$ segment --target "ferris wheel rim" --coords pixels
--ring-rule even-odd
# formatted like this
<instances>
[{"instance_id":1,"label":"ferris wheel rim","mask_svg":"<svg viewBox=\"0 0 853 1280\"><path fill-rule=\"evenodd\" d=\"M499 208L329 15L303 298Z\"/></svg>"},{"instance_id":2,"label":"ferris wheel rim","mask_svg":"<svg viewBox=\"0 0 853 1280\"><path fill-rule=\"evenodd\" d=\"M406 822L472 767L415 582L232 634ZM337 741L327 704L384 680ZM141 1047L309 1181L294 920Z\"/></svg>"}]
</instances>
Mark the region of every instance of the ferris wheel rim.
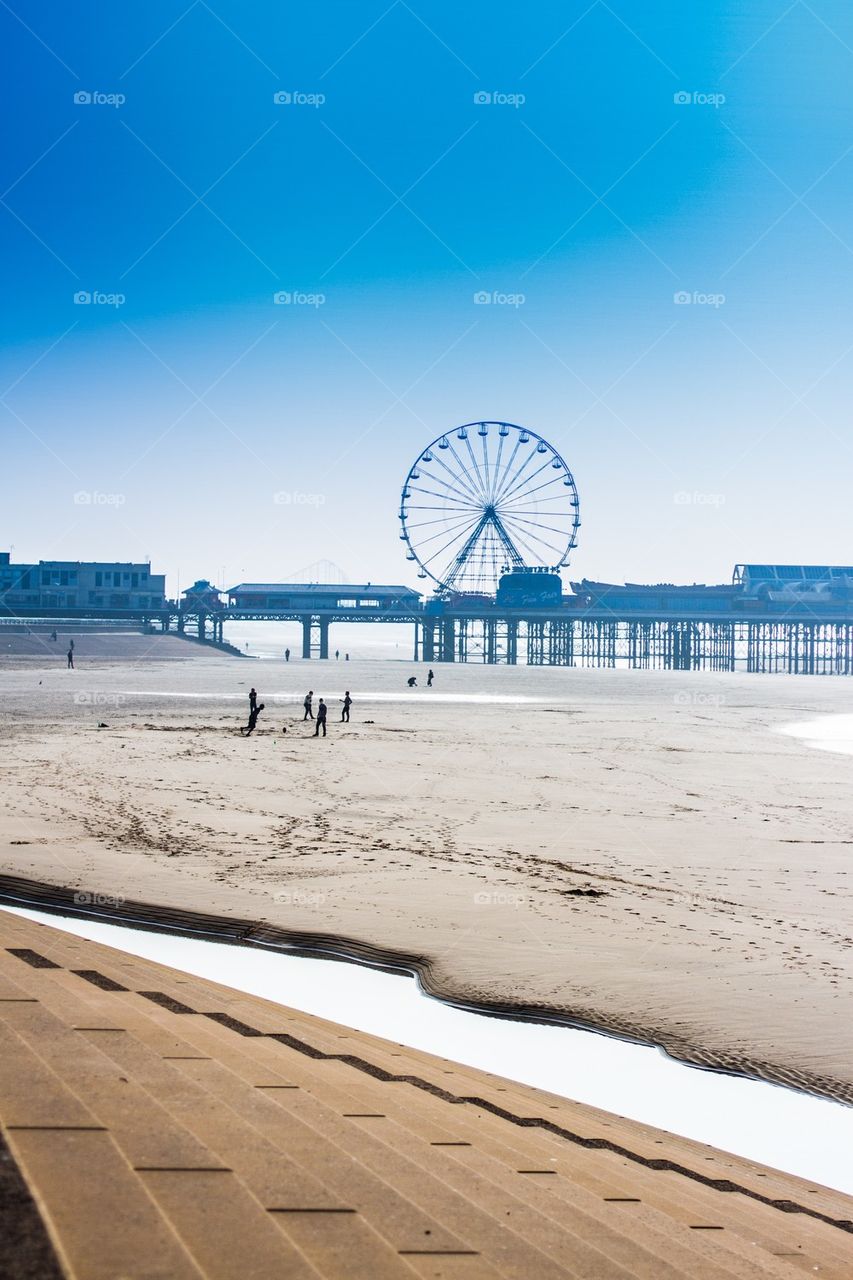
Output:
<instances>
[{"instance_id":1,"label":"ferris wheel rim","mask_svg":"<svg viewBox=\"0 0 853 1280\"><path fill-rule=\"evenodd\" d=\"M545 569L556 572L567 565L581 526L577 484L570 467L558 449L534 429L501 420L482 419L452 426L421 448L408 471L402 487L399 514L401 525L400 539L407 545L407 559L417 564L420 578L430 578L440 591L452 590L452 561L435 572L429 565L467 534L486 530L489 512L500 534L505 523L514 525L514 538L504 533L506 559L522 567ZM437 504L411 505L413 482L421 480L420 467L439 461L454 483L431 471L430 480L446 490L442 493L417 486L417 497L434 496ZM529 501L565 503L569 502L562 527L543 524L543 512L526 506ZM445 519L438 517L431 523L445 526L429 538L412 537L412 528L422 529L430 521L411 522L411 512L443 511ZM483 438L483 460L488 490L484 486L479 464L473 453L469 431ZM490 428L496 428L501 441L494 464L490 463L486 442ZM450 541L427 557L422 553L427 541L443 536L451 528ZM511 459L501 474L503 441L516 432ZM520 446L532 443L534 447L527 453L517 471L506 479ZM555 484L559 477L567 492L536 499L532 495ZM530 482L549 468L560 473L530 490ZM473 467L473 471L450 441L465 441ZM523 478L523 473L537 453L545 459L532 473ZM436 455L450 448L457 467L449 467ZM457 558L456 570L464 582L466 559ZM554 546L542 536L541 530L558 535L558 544ZM559 520L564 512L547 510L544 515ZM494 535L491 536L492 565L496 564ZM485 544L480 549L480 564L485 564ZM515 543L520 543L527 554L522 557ZM485 581L489 576L483 567L480 575ZM494 483L488 478L493 464ZM496 518L499 507L503 518ZM552 556L543 554L543 546Z\"/></svg>"}]
</instances>

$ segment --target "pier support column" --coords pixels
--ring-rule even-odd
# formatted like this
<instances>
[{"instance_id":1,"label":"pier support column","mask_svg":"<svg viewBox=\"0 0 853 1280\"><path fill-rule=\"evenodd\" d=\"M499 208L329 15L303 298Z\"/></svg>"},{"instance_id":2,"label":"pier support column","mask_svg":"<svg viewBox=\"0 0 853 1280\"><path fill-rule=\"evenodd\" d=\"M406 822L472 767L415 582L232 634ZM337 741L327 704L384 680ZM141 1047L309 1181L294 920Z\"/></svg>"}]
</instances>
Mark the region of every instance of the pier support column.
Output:
<instances>
[{"instance_id":1,"label":"pier support column","mask_svg":"<svg viewBox=\"0 0 853 1280\"><path fill-rule=\"evenodd\" d=\"M441 653L440 660L444 662L454 662L455 658L455 625L453 619L444 619L441 624Z\"/></svg>"},{"instance_id":2,"label":"pier support column","mask_svg":"<svg viewBox=\"0 0 853 1280\"><path fill-rule=\"evenodd\" d=\"M423 659L424 663L431 663L435 661L435 622L425 620L423 624L423 639L422 643Z\"/></svg>"},{"instance_id":3,"label":"pier support column","mask_svg":"<svg viewBox=\"0 0 853 1280\"><path fill-rule=\"evenodd\" d=\"M418 663L419 660L420 623L416 620L414 624L414 645L413 660Z\"/></svg>"},{"instance_id":4,"label":"pier support column","mask_svg":"<svg viewBox=\"0 0 853 1280\"><path fill-rule=\"evenodd\" d=\"M517 665L518 622L515 620L508 620L507 625L507 661L509 665Z\"/></svg>"},{"instance_id":5,"label":"pier support column","mask_svg":"<svg viewBox=\"0 0 853 1280\"><path fill-rule=\"evenodd\" d=\"M319 622L320 640L320 644L319 655L320 659L328 659L329 655L329 619L325 618L321 618Z\"/></svg>"},{"instance_id":6,"label":"pier support column","mask_svg":"<svg viewBox=\"0 0 853 1280\"><path fill-rule=\"evenodd\" d=\"M303 659L310 659L311 655L311 620L310 616L304 616L301 618L303 635L302 640L302 655Z\"/></svg>"}]
</instances>

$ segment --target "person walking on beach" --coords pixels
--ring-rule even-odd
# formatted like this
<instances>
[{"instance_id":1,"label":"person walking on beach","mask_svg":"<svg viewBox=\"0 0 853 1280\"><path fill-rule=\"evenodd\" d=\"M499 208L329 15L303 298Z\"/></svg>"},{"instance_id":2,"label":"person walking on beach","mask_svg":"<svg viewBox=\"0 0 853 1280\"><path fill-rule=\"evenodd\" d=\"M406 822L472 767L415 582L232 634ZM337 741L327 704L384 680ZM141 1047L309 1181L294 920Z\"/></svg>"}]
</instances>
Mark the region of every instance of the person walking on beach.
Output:
<instances>
[{"instance_id":1,"label":"person walking on beach","mask_svg":"<svg viewBox=\"0 0 853 1280\"><path fill-rule=\"evenodd\" d=\"M303 721L309 719L314 719L312 705L313 691L309 691L304 700L304 712Z\"/></svg>"},{"instance_id":2,"label":"person walking on beach","mask_svg":"<svg viewBox=\"0 0 853 1280\"><path fill-rule=\"evenodd\" d=\"M350 719L350 708L352 704L352 700L349 691L346 691L341 715L341 721L349 723Z\"/></svg>"},{"instance_id":3,"label":"person walking on beach","mask_svg":"<svg viewBox=\"0 0 853 1280\"><path fill-rule=\"evenodd\" d=\"M289 663L290 655L290 649L286 648L284 653L285 661Z\"/></svg>"},{"instance_id":4,"label":"person walking on beach","mask_svg":"<svg viewBox=\"0 0 853 1280\"><path fill-rule=\"evenodd\" d=\"M67 652L67 669L74 669L74 664L73 641Z\"/></svg>"},{"instance_id":5,"label":"person walking on beach","mask_svg":"<svg viewBox=\"0 0 853 1280\"><path fill-rule=\"evenodd\" d=\"M427 681L427 686L431 688L434 680L434 671L430 668L428 672Z\"/></svg>"},{"instance_id":6,"label":"person walking on beach","mask_svg":"<svg viewBox=\"0 0 853 1280\"><path fill-rule=\"evenodd\" d=\"M249 719L247 726L241 728L241 735L246 737L250 736L255 729L260 712L264 709L265 704L261 703L253 706L250 712Z\"/></svg>"},{"instance_id":7,"label":"person walking on beach","mask_svg":"<svg viewBox=\"0 0 853 1280\"><path fill-rule=\"evenodd\" d=\"M257 694L255 689L253 686L249 692L250 715L256 709L257 701Z\"/></svg>"},{"instance_id":8,"label":"person walking on beach","mask_svg":"<svg viewBox=\"0 0 853 1280\"><path fill-rule=\"evenodd\" d=\"M335 659L339 661L340 655L340 651L336 649L335 654Z\"/></svg>"},{"instance_id":9,"label":"person walking on beach","mask_svg":"<svg viewBox=\"0 0 853 1280\"><path fill-rule=\"evenodd\" d=\"M323 736L326 736L326 726L327 708L322 696L318 704L315 731L313 736L318 736L322 727Z\"/></svg>"}]
</instances>

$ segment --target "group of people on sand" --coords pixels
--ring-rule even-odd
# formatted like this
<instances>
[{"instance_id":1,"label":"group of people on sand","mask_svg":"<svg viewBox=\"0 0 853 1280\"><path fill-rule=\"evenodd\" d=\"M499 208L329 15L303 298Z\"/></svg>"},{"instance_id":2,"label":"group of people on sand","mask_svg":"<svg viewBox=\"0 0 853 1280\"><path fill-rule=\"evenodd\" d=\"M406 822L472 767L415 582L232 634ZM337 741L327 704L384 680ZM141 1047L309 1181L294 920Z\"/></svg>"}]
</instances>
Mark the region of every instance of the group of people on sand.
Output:
<instances>
[{"instance_id":1,"label":"group of people on sand","mask_svg":"<svg viewBox=\"0 0 853 1280\"><path fill-rule=\"evenodd\" d=\"M319 697L315 717L314 706L314 692L310 689L303 699L303 722L310 720L315 724L314 737L327 735L328 706L323 697ZM249 717L248 724L241 728L241 734L247 738L255 730L260 713L264 710L265 704L257 702L257 692L253 686L249 693ZM342 706L340 723L350 723L350 711L353 701L348 689L341 701ZM431 667L427 674L426 687L432 687L435 676ZM406 682L409 688L417 687L417 678L411 675Z\"/></svg>"},{"instance_id":2,"label":"group of people on sand","mask_svg":"<svg viewBox=\"0 0 853 1280\"><path fill-rule=\"evenodd\" d=\"M315 723L314 737L320 736L321 730L324 737L327 733L327 719L328 709L325 700L321 697L319 698L315 717L313 705L313 690L309 690L304 699L303 704L304 711L303 722L309 719ZM249 723L241 729L241 735L249 737L256 727L259 716L266 704L257 702L257 692L253 686L249 693ZM353 700L348 689L342 701L341 722L349 723L350 719L350 710Z\"/></svg>"},{"instance_id":3,"label":"group of people on sand","mask_svg":"<svg viewBox=\"0 0 853 1280\"><path fill-rule=\"evenodd\" d=\"M433 670L430 668L427 675L427 687L432 687L435 678ZM413 688L417 687L417 678L414 676L410 676L407 681L407 685L409 688Z\"/></svg>"}]
</instances>

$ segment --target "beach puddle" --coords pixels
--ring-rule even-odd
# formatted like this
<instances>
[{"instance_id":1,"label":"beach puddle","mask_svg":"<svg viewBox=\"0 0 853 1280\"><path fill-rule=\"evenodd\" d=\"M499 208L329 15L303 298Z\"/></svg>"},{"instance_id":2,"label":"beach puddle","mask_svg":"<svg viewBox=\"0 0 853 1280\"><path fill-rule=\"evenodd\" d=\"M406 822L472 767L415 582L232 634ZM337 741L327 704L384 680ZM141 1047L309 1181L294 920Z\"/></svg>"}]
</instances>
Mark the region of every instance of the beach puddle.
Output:
<instances>
[{"instance_id":1,"label":"beach puddle","mask_svg":"<svg viewBox=\"0 0 853 1280\"><path fill-rule=\"evenodd\" d=\"M28 918L222 984L399 1043L484 1070L687 1137L853 1195L853 1108L771 1084L689 1067L666 1056L662 1051L588 1031L498 1018L450 1006L424 995L414 979L334 959L317 959L6 907Z\"/></svg>"},{"instance_id":2,"label":"beach puddle","mask_svg":"<svg viewBox=\"0 0 853 1280\"><path fill-rule=\"evenodd\" d=\"M837 714L821 716L811 720L794 723L780 727L777 731L804 741L806 745L817 749L849 755L853 755L853 714Z\"/></svg>"}]
</instances>

